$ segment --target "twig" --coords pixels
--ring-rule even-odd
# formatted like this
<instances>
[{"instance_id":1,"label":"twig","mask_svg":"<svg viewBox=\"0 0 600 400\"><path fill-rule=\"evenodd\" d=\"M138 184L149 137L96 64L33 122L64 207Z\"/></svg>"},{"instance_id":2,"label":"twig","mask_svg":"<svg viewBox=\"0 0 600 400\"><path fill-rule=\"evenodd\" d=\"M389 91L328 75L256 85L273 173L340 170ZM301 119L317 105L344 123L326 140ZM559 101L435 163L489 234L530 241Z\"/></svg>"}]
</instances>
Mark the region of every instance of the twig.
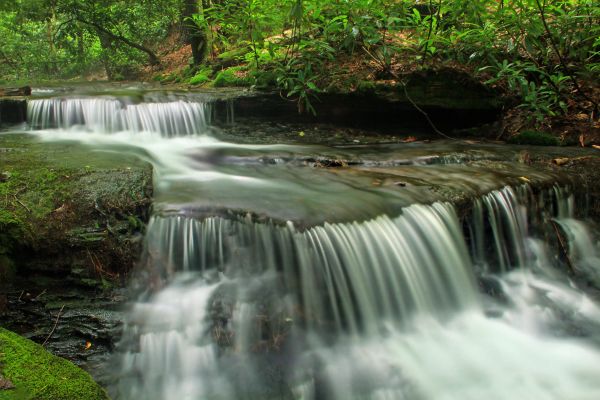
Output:
<instances>
[{"instance_id":1,"label":"twig","mask_svg":"<svg viewBox=\"0 0 600 400\"><path fill-rule=\"evenodd\" d=\"M15 196L15 201L23 207L30 213L31 213L31 210L20 200Z\"/></svg>"},{"instance_id":2,"label":"twig","mask_svg":"<svg viewBox=\"0 0 600 400\"><path fill-rule=\"evenodd\" d=\"M416 110L417 110L422 114L424 115L432 129L438 134L446 138L453 140L457 140L457 139L449 136L440 131L434 124L433 122L425 111L420 108L412 99L408 94L407 89L406 90L407 85L405 82L401 82L404 92L404 93L406 97Z\"/></svg>"},{"instance_id":3,"label":"twig","mask_svg":"<svg viewBox=\"0 0 600 400\"><path fill-rule=\"evenodd\" d=\"M64 304L59 311L56 318L54 325L50 333L46 338L42 344L44 347L54 332L56 328L60 318L62 312L65 306Z\"/></svg>"},{"instance_id":4,"label":"twig","mask_svg":"<svg viewBox=\"0 0 600 400\"><path fill-rule=\"evenodd\" d=\"M21 301L21 299L24 293L24 291L23 289L20 293L20 294L17 301Z\"/></svg>"},{"instance_id":5,"label":"twig","mask_svg":"<svg viewBox=\"0 0 600 400\"><path fill-rule=\"evenodd\" d=\"M36 300L44 294L45 294L47 290L45 288L41 293L36 296L33 300Z\"/></svg>"},{"instance_id":6,"label":"twig","mask_svg":"<svg viewBox=\"0 0 600 400\"><path fill-rule=\"evenodd\" d=\"M566 259L568 268L572 274L575 274L575 270L573 265L568 254L568 252L565 245L564 240L561 234L555 221L551 220L552 225L554 229L560 245L562 252Z\"/></svg>"}]
</instances>

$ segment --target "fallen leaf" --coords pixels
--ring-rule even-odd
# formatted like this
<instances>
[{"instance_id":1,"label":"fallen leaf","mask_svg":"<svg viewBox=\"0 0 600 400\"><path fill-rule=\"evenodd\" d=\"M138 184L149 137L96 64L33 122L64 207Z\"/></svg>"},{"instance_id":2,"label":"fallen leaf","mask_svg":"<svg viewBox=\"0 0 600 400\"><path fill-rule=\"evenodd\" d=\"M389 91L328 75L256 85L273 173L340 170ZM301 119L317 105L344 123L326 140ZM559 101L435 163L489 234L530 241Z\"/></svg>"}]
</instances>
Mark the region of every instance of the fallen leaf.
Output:
<instances>
[{"instance_id":1,"label":"fallen leaf","mask_svg":"<svg viewBox=\"0 0 600 400\"><path fill-rule=\"evenodd\" d=\"M592 148L600 150L600 145L592 145Z\"/></svg>"},{"instance_id":2,"label":"fallen leaf","mask_svg":"<svg viewBox=\"0 0 600 400\"><path fill-rule=\"evenodd\" d=\"M0 390L5 390L14 389L14 387L13 383L9 380L0 375Z\"/></svg>"},{"instance_id":3,"label":"fallen leaf","mask_svg":"<svg viewBox=\"0 0 600 400\"><path fill-rule=\"evenodd\" d=\"M580 147L585 147L585 136L583 133L579 135L579 144L582 146Z\"/></svg>"},{"instance_id":4,"label":"fallen leaf","mask_svg":"<svg viewBox=\"0 0 600 400\"><path fill-rule=\"evenodd\" d=\"M66 206L67 205L63 204L61 206L54 210L52 211L55 213L61 213L66 210Z\"/></svg>"},{"instance_id":5,"label":"fallen leaf","mask_svg":"<svg viewBox=\"0 0 600 400\"><path fill-rule=\"evenodd\" d=\"M91 348L92 344L91 342L87 341L86 340L85 346L85 350L87 350Z\"/></svg>"},{"instance_id":6,"label":"fallen leaf","mask_svg":"<svg viewBox=\"0 0 600 400\"><path fill-rule=\"evenodd\" d=\"M552 162L553 163L559 166L565 165L568 161L569 163L569 158L555 158L557 159L553 159Z\"/></svg>"},{"instance_id":7,"label":"fallen leaf","mask_svg":"<svg viewBox=\"0 0 600 400\"><path fill-rule=\"evenodd\" d=\"M530 182L530 181L527 177L523 176L522 176L518 178L526 182Z\"/></svg>"},{"instance_id":8,"label":"fallen leaf","mask_svg":"<svg viewBox=\"0 0 600 400\"><path fill-rule=\"evenodd\" d=\"M417 138L414 136L408 136L408 137L402 140L402 142L407 143L409 143L417 141Z\"/></svg>"}]
</instances>

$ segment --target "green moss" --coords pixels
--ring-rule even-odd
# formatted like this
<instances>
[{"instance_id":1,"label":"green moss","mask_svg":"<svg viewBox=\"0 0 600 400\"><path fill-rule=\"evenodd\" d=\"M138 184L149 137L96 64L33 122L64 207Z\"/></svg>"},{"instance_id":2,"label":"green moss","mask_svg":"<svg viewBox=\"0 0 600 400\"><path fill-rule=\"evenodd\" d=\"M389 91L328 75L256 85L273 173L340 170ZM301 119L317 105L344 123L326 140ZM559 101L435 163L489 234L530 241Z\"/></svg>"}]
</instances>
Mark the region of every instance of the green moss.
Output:
<instances>
[{"instance_id":1,"label":"green moss","mask_svg":"<svg viewBox=\"0 0 600 400\"><path fill-rule=\"evenodd\" d=\"M191 85L200 85L210 81L213 72L211 68L203 68L196 72L194 76L190 78L189 83Z\"/></svg>"},{"instance_id":2,"label":"green moss","mask_svg":"<svg viewBox=\"0 0 600 400\"><path fill-rule=\"evenodd\" d=\"M3 376L8 379L15 385L15 389L7 390L0 390L0 400L26 399L55 400L61 399L85 400L108 399L106 392L92 379L90 375L65 359L52 355L41 346L14 333L0 327L0 369Z\"/></svg>"},{"instance_id":3,"label":"green moss","mask_svg":"<svg viewBox=\"0 0 600 400\"><path fill-rule=\"evenodd\" d=\"M220 71L217 75L214 81L214 87L239 86L251 86L254 80L244 69L244 67L239 66L237 67L233 67Z\"/></svg>"},{"instance_id":4,"label":"green moss","mask_svg":"<svg viewBox=\"0 0 600 400\"><path fill-rule=\"evenodd\" d=\"M127 216L128 220L129 228L130 232L135 232L143 230L145 225L143 221L140 220L138 216L132 215Z\"/></svg>"},{"instance_id":5,"label":"green moss","mask_svg":"<svg viewBox=\"0 0 600 400\"><path fill-rule=\"evenodd\" d=\"M178 76L175 72L168 74L162 76L161 82L164 83L174 83Z\"/></svg>"},{"instance_id":6,"label":"green moss","mask_svg":"<svg viewBox=\"0 0 600 400\"><path fill-rule=\"evenodd\" d=\"M523 131L512 137L508 141L509 143L514 144L529 145L552 146L556 146L560 144L559 139L552 135L544 132L532 131Z\"/></svg>"},{"instance_id":7,"label":"green moss","mask_svg":"<svg viewBox=\"0 0 600 400\"><path fill-rule=\"evenodd\" d=\"M359 81L356 87L356 91L359 93L371 93L375 92L376 88L376 86L374 82L370 81Z\"/></svg>"},{"instance_id":8,"label":"green moss","mask_svg":"<svg viewBox=\"0 0 600 400\"><path fill-rule=\"evenodd\" d=\"M217 58L226 61L235 61L242 60L247 52L247 49L242 47L243 48L237 48L229 51L223 52L217 56Z\"/></svg>"},{"instance_id":9,"label":"green moss","mask_svg":"<svg viewBox=\"0 0 600 400\"><path fill-rule=\"evenodd\" d=\"M200 85L210 81L210 79L206 74L200 73L190 79L189 82L190 85Z\"/></svg>"},{"instance_id":10,"label":"green moss","mask_svg":"<svg viewBox=\"0 0 600 400\"><path fill-rule=\"evenodd\" d=\"M124 238L122 243L109 231L123 223L128 233L128 216L143 211L148 204L151 188L146 186L151 180L151 169L149 165L134 158L124 158L109 154L90 151L87 147L72 143L45 143L21 134L1 134L0 146L3 150L0 186L0 254L12 259L17 270L27 262L27 257L39 254L63 254L65 250L88 249L98 256L107 255L105 259L130 259L125 248L132 248ZM84 257L89 266L94 266L84 251ZM48 268L52 267L53 260L48 258ZM6 277L8 268L4 268Z\"/></svg>"}]
</instances>

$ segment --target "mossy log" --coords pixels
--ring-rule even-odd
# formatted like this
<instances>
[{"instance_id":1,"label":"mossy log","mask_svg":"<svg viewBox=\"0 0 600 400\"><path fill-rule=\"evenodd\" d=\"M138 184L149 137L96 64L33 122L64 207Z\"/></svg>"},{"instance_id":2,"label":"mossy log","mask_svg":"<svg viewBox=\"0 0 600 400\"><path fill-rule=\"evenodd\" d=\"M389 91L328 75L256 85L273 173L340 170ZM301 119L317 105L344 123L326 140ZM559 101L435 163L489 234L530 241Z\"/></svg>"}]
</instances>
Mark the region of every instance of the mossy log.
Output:
<instances>
[{"instance_id":1,"label":"mossy log","mask_svg":"<svg viewBox=\"0 0 600 400\"><path fill-rule=\"evenodd\" d=\"M31 95L32 90L30 86L23 86L25 87L13 88L0 88L0 96L27 96Z\"/></svg>"}]
</instances>

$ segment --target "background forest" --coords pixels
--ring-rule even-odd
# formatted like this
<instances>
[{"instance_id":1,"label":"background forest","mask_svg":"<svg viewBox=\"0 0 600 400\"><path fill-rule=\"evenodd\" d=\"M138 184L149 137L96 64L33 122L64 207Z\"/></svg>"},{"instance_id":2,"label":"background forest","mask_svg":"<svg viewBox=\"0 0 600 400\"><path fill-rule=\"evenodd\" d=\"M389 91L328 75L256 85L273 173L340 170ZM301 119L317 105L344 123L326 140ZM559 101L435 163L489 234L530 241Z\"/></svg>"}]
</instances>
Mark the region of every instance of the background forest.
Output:
<instances>
[{"instance_id":1,"label":"background forest","mask_svg":"<svg viewBox=\"0 0 600 400\"><path fill-rule=\"evenodd\" d=\"M447 66L467 71L489 85L519 99L519 108L526 111L531 119L540 122L549 116L563 115L575 109L592 120L598 115L596 85L600 72L600 5L592 0L549 1L545 0L439 0L435 1L381 0L282 0L138 0L130 1L108 0L3 0L0 4L0 79L6 82L24 82L73 78L137 79L196 85L277 87L296 102L300 111L314 111L311 100L322 91L342 88L356 90L374 81L400 81L403 73L423 68Z\"/></svg>"}]
</instances>

